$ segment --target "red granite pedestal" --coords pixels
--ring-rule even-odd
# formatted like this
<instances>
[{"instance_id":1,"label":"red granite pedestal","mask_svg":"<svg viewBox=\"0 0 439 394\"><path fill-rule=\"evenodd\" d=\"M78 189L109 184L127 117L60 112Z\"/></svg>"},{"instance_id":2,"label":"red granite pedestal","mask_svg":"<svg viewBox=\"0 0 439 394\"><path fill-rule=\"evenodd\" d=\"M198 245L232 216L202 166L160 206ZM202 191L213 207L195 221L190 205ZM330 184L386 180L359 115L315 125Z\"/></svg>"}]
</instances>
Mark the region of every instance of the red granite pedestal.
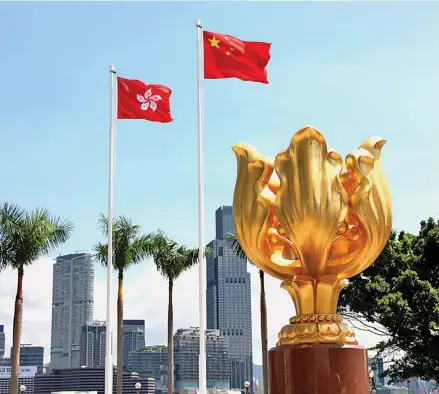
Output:
<instances>
[{"instance_id":1,"label":"red granite pedestal","mask_svg":"<svg viewBox=\"0 0 439 394\"><path fill-rule=\"evenodd\" d=\"M304 345L284 346L273 348L269 351L270 394L370 394L370 388L368 370L367 350L361 346L320 344L318 345Z\"/></svg>"}]
</instances>

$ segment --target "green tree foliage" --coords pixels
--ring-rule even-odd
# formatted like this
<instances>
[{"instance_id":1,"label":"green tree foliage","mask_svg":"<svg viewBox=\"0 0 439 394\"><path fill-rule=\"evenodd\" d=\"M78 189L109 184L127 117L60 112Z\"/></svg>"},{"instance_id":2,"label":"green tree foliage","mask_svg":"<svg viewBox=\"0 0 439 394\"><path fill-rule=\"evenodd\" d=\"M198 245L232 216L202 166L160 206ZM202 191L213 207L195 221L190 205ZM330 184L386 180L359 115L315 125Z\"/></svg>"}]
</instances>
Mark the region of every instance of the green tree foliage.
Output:
<instances>
[{"instance_id":1,"label":"green tree foliage","mask_svg":"<svg viewBox=\"0 0 439 394\"><path fill-rule=\"evenodd\" d=\"M152 256L157 269L168 282L168 340L167 344L168 352L168 394L174 394L174 359L173 336L174 311L173 300L173 287L175 282L183 273L191 268L198 263L199 252L199 248L188 248L184 245L180 245L176 242L169 238L162 231L158 231L150 235L152 246ZM210 256L211 250L207 247L204 252L206 256Z\"/></svg>"},{"instance_id":2,"label":"green tree foliage","mask_svg":"<svg viewBox=\"0 0 439 394\"><path fill-rule=\"evenodd\" d=\"M431 218L421 222L421 228L418 235L393 232L384 250L374 264L361 274L351 279L346 289L342 292L339 304L340 312L353 320L363 320L372 331L386 335L375 348L378 354L390 358L386 374L394 381L400 381L413 377L439 382L439 222Z\"/></svg>"},{"instance_id":3,"label":"green tree foliage","mask_svg":"<svg viewBox=\"0 0 439 394\"><path fill-rule=\"evenodd\" d=\"M153 245L149 235L140 235L141 227L133 222L131 219L123 215L115 218L113 222L113 266L118 274L117 318L117 394L122 394L123 364L123 298L124 274L127 269L136 264L149 257L153 249ZM106 267L108 263L108 243L97 243L94 247L94 258ZM98 220L98 226L104 236L108 238L108 219L105 215L101 214Z\"/></svg>"},{"instance_id":4,"label":"green tree foliage","mask_svg":"<svg viewBox=\"0 0 439 394\"><path fill-rule=\"evenodd\" d=\"M9 267L17 271L17 286L14 311L13 328L13 344L10 394L18 393L19 364L23 309L23 281L25 268L31 265L39 258L45 256L68 240L74 227L71 222L56 216L51 215L48 210L39 208L33 211L27 211L16 204L4 203L0 205L0 269Z\"/></svg>"}]
</instances>

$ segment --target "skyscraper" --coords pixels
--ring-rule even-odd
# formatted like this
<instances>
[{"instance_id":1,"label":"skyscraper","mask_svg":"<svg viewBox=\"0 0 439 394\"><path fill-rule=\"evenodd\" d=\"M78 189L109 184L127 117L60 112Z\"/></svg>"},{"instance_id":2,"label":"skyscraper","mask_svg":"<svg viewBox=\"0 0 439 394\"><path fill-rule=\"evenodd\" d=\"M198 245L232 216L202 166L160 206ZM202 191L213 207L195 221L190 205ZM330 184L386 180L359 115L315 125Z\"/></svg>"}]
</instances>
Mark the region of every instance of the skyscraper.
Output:
<instances>
[{"instance_id":1,"label":"skyscraper","mask_svg":"<svg viewBox=\"0 0 439 394\"><path fill-rule=\"evenodd\" d=\"M247 271L247 261L237 257L235 253L229 248L225 239L227 234L235 231L234 226L231 206L222 206L216 210L216 238L207 245L212 250L212 254L207 259L207 267L206 271L207 281L207 292L206 296L207 310L207 329L220 329L220 333L228 338L230 351L230 365L231 377L230 382L231 388L242 389L244 381L252 382L253 378L251 307L251 288L250 275Z\"/></svg>"},{"instance_id":2,"label":"skyscraper","mask_svg":"<svg viewBox=\"0 0 439 394\"><path fill-rule=\"evenodd\" d=\"M56 262L53 267L52 321L51 338L51 369L57 369L74 368L80 366L80 336L83 325L88 321L93 320L94 294L94 264L90 253L75 253L57 257Z\"/></svg>"},{"instance_id":3,"label":"skyscraper","mask_svg":"<svg viewBox=\"0 0 439 394\"><path fill-rule=\"evenodd\" d=\"M20 344L20 367L37 367L37 374L43 374L44 358L44 346L34 346L30 344ZM13 353L13 347L11 347L11 356Z\"/></svg>"},{"instance_id":4,"label":"skyscraper","mask_svg":"<svg viewBox=\"0 0 439 394\"><path fill-rule=\"evenodd\" d=\"M123 349L123 368L127 370L131 369L129 363L129 353L133 352L145 347L145 320L123 320L123 341L122 345Z\"/></svg>"},{"instance_id":5,"label":"skyscraper","mask_svg":"<svg viewBox=\"0 0 439 394\"><path fill-rule=\"evenodd\" d=\"M130 359L129 363L133 372L137 372L142 377L153 377L155 380L156 391L163 390L167 379L167 373L168 353L167 346L161 345L154 346L148 346L130 353L129 357Z\"/></svg>"},{"instance_id":6,"label":"skyscraper","mask_svg":"<svg viewBox=\"0 0 439 394\"><path fill-rule=\"evenodd\" d=\"M105 367L105 349L106 321L93 321L91 322L86 322L86 324L82 326L80 341L80 363L81 367Z\"/></svg>"},{"instance_id":7,"label":"skyscraper","mask_svg":"<svg viewBox=\"0 0 439 394\"><path fill-rule=\"evenodd\" d=\"M5 340L4 325L0 325L0 359L4 357L5 349Z\"/></svg>"},{"instance_id":8,"label":"skyscraper","mask_svg":"<svg viewBox=\"0 0 439 394\"><path fill-rule=\"evenodd\" d=\"M199 328L192 327L187 329L178 329L174 337L174 353L175 375L175 389L179 391L186 389L193 389L198 388L199 366L199 345L200 335ZM229 346L227 338L221 335L219 330L206 330L207 388L230 389L230 372Z\"/></svg>"}]
</instances>

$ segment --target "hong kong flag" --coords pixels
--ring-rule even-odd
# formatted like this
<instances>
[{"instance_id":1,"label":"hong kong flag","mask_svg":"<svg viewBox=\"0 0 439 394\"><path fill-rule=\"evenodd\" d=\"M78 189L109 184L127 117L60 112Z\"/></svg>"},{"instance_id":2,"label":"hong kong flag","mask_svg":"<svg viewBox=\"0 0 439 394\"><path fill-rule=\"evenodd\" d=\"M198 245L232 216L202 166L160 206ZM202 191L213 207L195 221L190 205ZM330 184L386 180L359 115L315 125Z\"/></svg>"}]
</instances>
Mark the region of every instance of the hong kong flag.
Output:
<instances>
[{"instance_id":1,"label":"hong kong flag","mask_svg":"<svg viewBox=\"0 0 439 394\"><path fill-rule=\"evenodd\" d=\"M164 85L146 84L139 80L126 79L117 77L118 89L118 98L117 119L142 119L155 122L168 123L172 121L170 106L170 97L173 91Z\"/></svg>"}]
</instances>

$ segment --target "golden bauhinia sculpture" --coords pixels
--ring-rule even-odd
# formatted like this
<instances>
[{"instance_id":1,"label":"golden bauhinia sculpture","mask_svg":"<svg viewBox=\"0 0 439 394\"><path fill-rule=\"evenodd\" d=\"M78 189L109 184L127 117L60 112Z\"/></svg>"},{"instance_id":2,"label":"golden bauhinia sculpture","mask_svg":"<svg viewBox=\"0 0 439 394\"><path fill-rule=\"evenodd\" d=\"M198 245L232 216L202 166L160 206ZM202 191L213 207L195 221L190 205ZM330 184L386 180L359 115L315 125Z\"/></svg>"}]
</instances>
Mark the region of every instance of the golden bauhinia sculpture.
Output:
<instances>
[{"instance_id":1,"label":"golden bauhinia sculpture","mask_svg":"<svg viewBox=\"0 0 439 394\"><path fill-rule=\"evenodd\" d=\"M305 127L294 135L288 148L273 160L261 154L252 146L241 143L233 146L238 166L233 205L235 230L243 249L250 260L266 273L283 281L281 287L287 290L293 299L297 316L290 319L290 324L283 327L279 335L277 346L308 343L326 343L357 344L353 331L336 312L339 294L349 278L360 273L374 262L383 249L391 232L391 200L385 175L381 163L381 150L386 141L382 138L372 137L363 142L358 149L347 155L344 161L339 153L327 147L324 136L313 127Z\"/></svg>"}]
</instances>

